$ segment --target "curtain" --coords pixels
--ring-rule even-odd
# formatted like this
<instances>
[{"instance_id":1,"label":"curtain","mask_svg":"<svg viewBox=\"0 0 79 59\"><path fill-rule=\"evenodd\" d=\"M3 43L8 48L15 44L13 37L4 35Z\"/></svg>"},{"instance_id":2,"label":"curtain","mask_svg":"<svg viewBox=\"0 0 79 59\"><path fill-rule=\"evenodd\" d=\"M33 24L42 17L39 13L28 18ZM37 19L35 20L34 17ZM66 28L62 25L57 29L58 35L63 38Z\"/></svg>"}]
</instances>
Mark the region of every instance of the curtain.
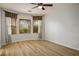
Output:
<instances>
[{"instance_id":1,"label":"curtain","mask_svg":"<svg viewBox=\"0 0 79 59\"><path fill-rule=\"evenodd\" d=\"M9 31L11 31L11 33L10 35L9 33L8 30L8 25L7 27L6 25L6 32L7 35L5 36L9 38L7 40L6 38L7 44L10 43L11 43L11 35L12 34L16 34L16 24L17 14L15 13L5 11L5 19L6 17L5 21L6 19L6 23L7 26L7 23L8 20L11 19L11 23L10 21L11 25L11 30L10 29Z\"/></svg>"},{"instance_id":2,"label":"curtain","mask_svg":"<svg viewBox=\"0 0 79 59\"><path fill-rule=\"evenodd\" d=\"M5 16L8 17L14 18L17 19L17 14L5 11Z\"/></svg>"},{"instance_id":3,"label":"curtain","mask_svg":"<svg viewBox=\"0 0 79 59\"><path fill-rule=\"evenodd\" d=\"M11 19L11 28L12 34L16 34L16 24L17 14L15 13L5 11L5 17L10 17Z\"/></svg>"},{"instance_id":4,"label":"curtain","mask_svg":"<svg viewBox=\"0 0 79 59\"><path fill-rule=\"evenodd\" d=\"M42 16L33 16L33 20L42 20Z\"/></svg>"},{"instance_id":5,"label":"curtain","mask_svg":"<svg viewBox=\"0 0 79 59\"><path fill-rule=\"evenodd\" d=\"M42 33L41 29L43 28L41 28L42 22L42 16L33 16L33 33L38 33L38 39L41 39L42 37Z\"/></svg>"}]
</instances>

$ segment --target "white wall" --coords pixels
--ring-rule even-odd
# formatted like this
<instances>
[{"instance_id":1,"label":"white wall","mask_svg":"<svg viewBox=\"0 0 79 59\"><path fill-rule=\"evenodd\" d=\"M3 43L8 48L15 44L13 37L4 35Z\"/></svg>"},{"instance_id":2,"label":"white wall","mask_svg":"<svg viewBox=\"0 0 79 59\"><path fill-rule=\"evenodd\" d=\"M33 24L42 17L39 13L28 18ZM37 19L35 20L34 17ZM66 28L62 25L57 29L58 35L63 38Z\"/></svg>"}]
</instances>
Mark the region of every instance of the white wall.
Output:
<instances>
[{"instance_id":1,"label":"white wall","mask_svg":"<svg viewBox=\"0 0 79 59\"><path fill-rule=\"evenodd\" d=\"M12 40L11 38L12 42L22 41L29 40L37 40L38 39L38 35L36 34L18 34L16 35L11 35Z\"/></svg>"},{"instance_id":2,"label":"white wall","mask_svg":"<svg viewBox=\"0 0 79 59\"><path fill-rule=\"evenodd\" d=\"M6 45L7 44L6 41L7 37L6 39L7 35L6 37L6 22L5 17L5 13L2 9L1 14L2 12L1 17L1 38L2 36L1 41L2 45Z\"/></svg>"},{"instance_id":3,"label":"white wall","mask_svg":"<svg viewBox=\"0 0 79 59\"><path fill-rule=\"evenodd\" d=\"M17 34L13 35L11 35L11 38L12 42L20 41L27 40L37 40L38 38L38 34L34 34L33 31L33 26L31 25L31 32L32 33L20 34L19 33L19 19L26 19L31 20L31 23L32 25L33 24L33 20L31 15L27 14L25 14L19 13L17 17L17 23L16 21L17 26L16 24L17 28Z\"/></svg>"},{"instance_id":4,"label":"white wall","mask_svg":"<svg viewBox=\"0 0 79 59\"><path fill-rule=\"evenodd\" d=\"M54 6L51 10L47 11L47 14L45 16L45 39L47 39L48 40L56 43L64 46L69 47L74 49L79 50L79 4L54 4Z\"/></svg>"},{"instance_id":5,"label":"white wall","mask_svg":"<svg viewBox=\"0 0 79 59\"><path fill-rule=\"evenodd\" d=\"M0 47L2 47L2 46L7 44L6 39L7 39L6 36L7 38L6 34L6 30L5 29L6 25L5 21L6 23L5 19L5 15L4 11L0 8Z\"/></svg>"},{"instance_id":6,"label":"white wall","mask_svg":"<svg viewBox=\"0 0 79 59\"><path fill-rule=\"evenodd\" d=\"M0 10L0 49L1 47L1 8Z\"/></svg>"},{"instance_id":7,"label":"white wall","mask_svg":"<svg viewBox=\"0 0 79 59\"><path fill-rule=\"evenodd\" d=\"M42 32L41 30L42 34L41 32L42 38L42 40L45 40L45 15L43 15L42 20L43 18L42 23L42 27L41 25Z\"/></svg>"}]
</instances>

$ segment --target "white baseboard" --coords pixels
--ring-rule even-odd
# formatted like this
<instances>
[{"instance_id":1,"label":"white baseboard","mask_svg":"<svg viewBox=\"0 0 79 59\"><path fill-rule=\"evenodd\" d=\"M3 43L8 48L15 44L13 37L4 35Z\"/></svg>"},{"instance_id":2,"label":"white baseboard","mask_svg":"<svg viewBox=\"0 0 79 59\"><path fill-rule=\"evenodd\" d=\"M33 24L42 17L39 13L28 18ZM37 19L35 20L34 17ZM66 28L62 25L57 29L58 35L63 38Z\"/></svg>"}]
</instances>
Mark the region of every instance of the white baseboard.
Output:
<instances>
[{"instance_id":1,"label":"white baseboard","mask_svg":"<svg viewBox=\"0 0 79 59\"><path fill-rule=\"evenodd\" d=\"M62 46L72 49L79 51L79 49L78 48L74 48L66 45L62 43L55 41L49 40L47 41L53 42Z\"/></svg>"}]
</instances>

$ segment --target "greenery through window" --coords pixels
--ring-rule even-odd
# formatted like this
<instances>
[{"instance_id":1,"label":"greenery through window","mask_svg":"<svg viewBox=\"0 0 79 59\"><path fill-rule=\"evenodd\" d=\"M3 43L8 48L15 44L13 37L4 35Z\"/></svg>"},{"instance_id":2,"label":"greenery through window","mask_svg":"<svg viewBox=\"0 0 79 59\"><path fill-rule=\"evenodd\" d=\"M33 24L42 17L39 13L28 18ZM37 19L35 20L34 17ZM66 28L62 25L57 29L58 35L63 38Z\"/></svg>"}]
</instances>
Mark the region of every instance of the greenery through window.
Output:
<instances>
[{"instance_id":1,"label":"greenery through window","mask_svg":"<svg viewBox=\"0 0 79 59\"><path fill-rule=\"evenodd\" d=\"M31 25L31 20L24 19L20 19L20 25L19 29L20 27L19 32L22 33L30 33Z\"/></svg>"}]
</instances>

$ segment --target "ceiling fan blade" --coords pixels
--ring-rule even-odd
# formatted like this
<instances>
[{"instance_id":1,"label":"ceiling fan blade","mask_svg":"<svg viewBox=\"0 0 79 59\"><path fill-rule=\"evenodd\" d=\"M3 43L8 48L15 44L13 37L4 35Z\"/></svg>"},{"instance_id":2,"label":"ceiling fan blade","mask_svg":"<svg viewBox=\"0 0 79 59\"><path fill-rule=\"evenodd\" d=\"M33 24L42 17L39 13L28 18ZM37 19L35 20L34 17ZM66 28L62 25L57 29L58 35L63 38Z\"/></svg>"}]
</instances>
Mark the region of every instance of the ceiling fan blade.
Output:
<instances>
[{"instance_id":1,"label":"ceiling fan blade","mask_svg":"<svg viewBox=\"0 0 79 59\"><path fill-rule=\"evenodd\" d=\"M36 6L31 9L33 9L39 7L37 6Z\"/></svg>"},{"instance_id":2,"label":"ceiling fan blade","mask_svg":"<svg viewBox=\"0 0 79 59\"><path fill-rule=\"evenodd\" d=\"M38 5L37 3L29 3L31 4Z\"/></svg>"},{"instance_id":3,"label":"ceiling fan blade","mask_svg":"<svg viewBox=\"0 0 79 59\"><path fill-rule=\"evenodd\" d=\"M42 6L42 10L45 10L44 6L43 8Z\"/></svg>"},{"instance_id":4,"label":"ceiling fan blade","mask_svg":"<svg viewBox=\"0 0 79 59\"><path fill-rule=\"evenodd\" d=\"M53 6L53 4L43 4L43 6Z\"/></svg>"}]
</instances>

